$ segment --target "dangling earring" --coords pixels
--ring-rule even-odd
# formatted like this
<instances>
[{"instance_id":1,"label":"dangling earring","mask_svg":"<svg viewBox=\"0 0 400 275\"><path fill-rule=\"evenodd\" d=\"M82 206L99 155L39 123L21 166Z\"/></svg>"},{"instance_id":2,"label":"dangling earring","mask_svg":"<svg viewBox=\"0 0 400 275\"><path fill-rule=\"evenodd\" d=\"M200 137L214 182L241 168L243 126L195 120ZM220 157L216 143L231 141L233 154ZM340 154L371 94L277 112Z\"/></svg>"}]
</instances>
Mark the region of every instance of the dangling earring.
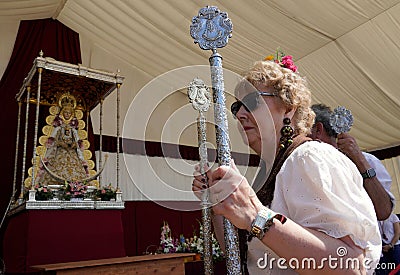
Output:
<instances>
[{"instance_id":1,"label":"dangling earring","mask_svg":"<svg viewBox=\"0 0 400 275\"><path fill-rule=\"evenodd\" d=\"M290 124L291 122L290 118L284 118L283 121L284 125L281 129L281 134L280 143L279 145L280 149L284 149L284 148L289 146L293 143L293 139L292 139L294 132L294 130Z\"/></svg>"}]
</instances>

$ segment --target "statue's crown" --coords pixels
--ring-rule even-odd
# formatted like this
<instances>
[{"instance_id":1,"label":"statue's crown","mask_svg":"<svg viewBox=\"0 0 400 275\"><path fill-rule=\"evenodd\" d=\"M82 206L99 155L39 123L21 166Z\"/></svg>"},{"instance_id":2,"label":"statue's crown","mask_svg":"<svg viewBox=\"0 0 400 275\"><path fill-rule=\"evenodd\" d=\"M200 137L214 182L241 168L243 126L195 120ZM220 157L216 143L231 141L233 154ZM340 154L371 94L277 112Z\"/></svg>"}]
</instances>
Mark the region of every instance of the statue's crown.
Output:
<instances>
[{"instance_id":1,"label":"statue's crown","mask_svg":"<svg viewBox=\"0 0 400 275\"><path fill-rule=\"evenodd\" d=\"M62 109L67 108L73 108L73 110L76 106L76 101L74 96L72 96L69 92L64 94L60 97L59 104L59 105Z\"/></svg>"}]
</instances>

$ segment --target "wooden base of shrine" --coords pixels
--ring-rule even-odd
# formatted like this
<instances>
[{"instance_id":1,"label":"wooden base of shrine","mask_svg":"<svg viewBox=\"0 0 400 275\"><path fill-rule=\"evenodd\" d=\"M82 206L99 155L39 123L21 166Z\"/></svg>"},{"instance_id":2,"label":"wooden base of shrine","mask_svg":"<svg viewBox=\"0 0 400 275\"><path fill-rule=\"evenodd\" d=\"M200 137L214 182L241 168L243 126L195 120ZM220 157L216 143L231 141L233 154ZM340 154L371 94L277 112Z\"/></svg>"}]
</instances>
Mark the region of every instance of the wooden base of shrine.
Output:
<instances>
[{"instance_id":1,"label":"wooden base of shrine","mask_svg":"<svg viewBox=\"0 0 400 275\"><path fill-rule=\"evenodd\" d=\"M148 255L116 258L96 260L81 261L77 262L62 263L43 265L32 266L33 269L40 270L44 274L70 275L87 274L155 274L160 275L181 274L185 274L185 261L193 261L195 254L193 253L177 253L175 254L166 254Z\"/></svg>"}]
</instances>

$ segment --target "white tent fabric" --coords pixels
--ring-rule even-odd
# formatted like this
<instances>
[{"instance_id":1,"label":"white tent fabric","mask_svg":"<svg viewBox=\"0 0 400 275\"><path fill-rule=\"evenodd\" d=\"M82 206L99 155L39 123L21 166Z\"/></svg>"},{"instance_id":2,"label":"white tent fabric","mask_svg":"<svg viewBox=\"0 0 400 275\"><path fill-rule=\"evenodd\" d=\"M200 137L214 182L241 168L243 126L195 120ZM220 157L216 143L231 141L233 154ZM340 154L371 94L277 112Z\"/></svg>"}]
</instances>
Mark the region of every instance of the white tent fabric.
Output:
<instances>
[{"instance_id":1,"label":"white tent fabric","mask_svg":"<svg viewBox=\"0 0 400 275\"><path fill-rule=\"evenodd\" d=\"M400 76L399 64L400 58L400 0L257 0L215 1L162 0L156 1L139 0L0 0L0 76L4 72L11 54L20 21L53 17L80 34L83 66L112 71L120 69L125 78L121 95L121 118L127 113L130 103L145 84L159 75L178 68L194 65L208 65L209 51L203 51L194 43L188 32L192 17L197 15L199 9L207 5L214 6L227 13L233 24L233 35L226 47L219 50L224 59L223 64L226 69L239 73L253 62L275 52L277 46L292 56L301 74L307 78L313 94L313 103L324 103L332 107L344 106L352 111L355 120L351 133L363 150L371 151L400 145L400 92L398 83ZM104 104L104 123L103 134L116 135L115 118L106 115L115 113L115 95L111 95ZM187 101L187 96L182 93L173 99L167 110L159 112L160 117L172 113ZM164 120L155 118L155 125L151 126L146 136L149 140L161 141L159 132ZM197 140L194 135L167 142L197 146ZM392 176L396 181L400 161L397 157L384 165L391 165ZM395 195L400 198L398 181L393 188ZM241 143L240 138L233 137L233 144ZM99 111L94 109L92 116L97 117ZM93 120L95 129L100 127ZM243 146L237 151L246 151Z\"/></svg>"},{"instance_id":2,"label":"white tent fabric","mask_svg":"<svg viewBox=\"0 0 400 275\"><path fill-rule=\"evenodd\" d=\"M287 53L292 55L302 74L308 78L315 102L322 102L333 107L343 105L351 110L355 118L355 123L351 133L357 138L360 147L368 151L400 145L400 95L397 82L400 76L398 62L400 55L400 0L364 0L316 1L312 0L198 1L176 0L155 1L137 0L25 0L21 1L1 0L0 5L1 33L2 37L0 71L4 71L11 53L19 20L53 17L80 34L85 61L93 63L92 57L86 53L93 50L93 45L99 46L113 57L123 60L127 65L142 74L130 76L140 83L173 69L189 65L206 64L210 53L202 50L194 43L188 32L192 17L196 15L199 9L207 5L214 5L227 12L233 23L233 35L226 47L220 50L224 60L224 67L239 73L254 61L272 53L279 46ZM85 41L90 41L90 46L85 46Z\"/></svg>"}]
</instances>

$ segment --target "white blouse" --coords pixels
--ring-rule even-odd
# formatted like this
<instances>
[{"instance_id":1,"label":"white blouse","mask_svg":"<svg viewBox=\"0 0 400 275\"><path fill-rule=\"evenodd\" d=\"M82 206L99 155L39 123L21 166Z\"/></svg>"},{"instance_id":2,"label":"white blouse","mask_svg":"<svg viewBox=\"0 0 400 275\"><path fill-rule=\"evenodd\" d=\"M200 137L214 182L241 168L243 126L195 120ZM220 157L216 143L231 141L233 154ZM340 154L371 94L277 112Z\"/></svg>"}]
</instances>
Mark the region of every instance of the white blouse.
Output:
<instances>
[{"instance_id":1,"label":"white blouse","mask_svg":"<svg viewBox=\"0 0 400 275\"><path fill-rule=\"evenodd\" d=\"M372 274L374 268L379 261L381 249L381 241L376 216L373 205L363 186L363 181L361 175L352 161L331 145L315 141L308 141L296 148L283 164L281 169L276 178L276 184L271 209L286 216L303 227L312 228L325 233L334 238L339 238L349 235L354 243L365 251L365 257L370 260L368 274ZM271 250L255 237L249 244L248 255L248 266L250 274L297 274L288 266ZM331 257L339 259L335 262L340 266L340 259L344 252L343 248L338 247L336 253ZM295 267L298 263L293 259L290 264ZM342 259L342 267L346 268L346 263ZM303 265L307 267L307 261ZM322 263L316 263L317 267ZM299 262L299 266L303 263Z\"/></svg>"}]
</instances>

